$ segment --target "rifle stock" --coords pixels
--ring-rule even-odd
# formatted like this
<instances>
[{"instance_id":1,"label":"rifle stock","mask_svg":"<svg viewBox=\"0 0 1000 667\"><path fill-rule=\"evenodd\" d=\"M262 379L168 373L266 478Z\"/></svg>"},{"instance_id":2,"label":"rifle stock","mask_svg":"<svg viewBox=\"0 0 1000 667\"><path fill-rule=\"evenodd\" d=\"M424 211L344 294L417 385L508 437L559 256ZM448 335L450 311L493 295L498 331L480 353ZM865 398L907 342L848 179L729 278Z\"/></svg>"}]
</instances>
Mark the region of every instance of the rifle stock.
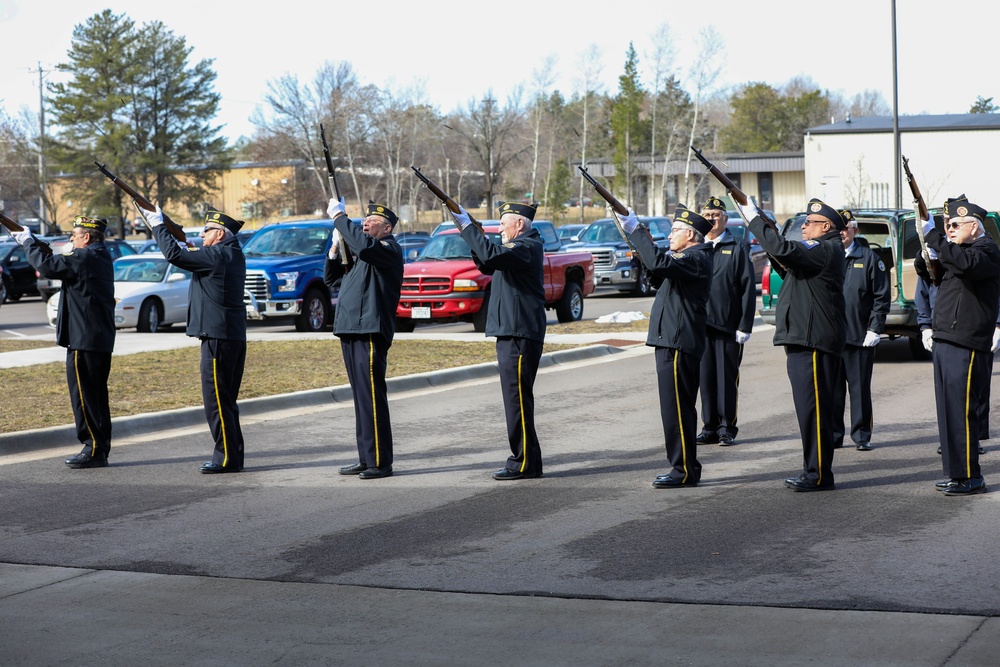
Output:
<instances>
[{"instance_id":1,"label":"rifle stock","mask_svg":"<svg viewBox=\"0 0 1000 667\"><path fill-rule=\"evenodd\" d=\"M944 272L944 268L939 259L931 259L924 234L922 222L930 217L928 210L918 186L908 165L908 159L902 156L902 161L906 179L912 194L915 212L917 217L914 222L921 249L932 283L936 286L940 284Z\"/></svg>"},{"instance_id":2,"label":"rifle stock","mask_svg":"<svg viewBox=\"0 0 1000 667\"><path fill-rule=\"evenodd\" d=\"M112 183L130 197L131 197L136 207L153 213L157 208L151 202L107 169L105 165L100 163L95 160L94 163L103 174L112 181ZM171 220L167 214L161 211L166 228L175 239L190 247L194 246L188 240L181 226ZM144 216L142 216L144 224L152 231L148 224L145 220Z\"/></svg>"},{"instance_id":3,"label":"rifle stock","mask_svg":"<svg viewBox=\"0 0 1000 667\"><path fill-rule=\"evenodd\" d=\"M457 214L461 213L461 207L432 181L420 172L418 167L411 165L411 168L417 176L428 188L452 213ZM469 218L472 224L477 227L480 231L485 233L482 224L470 215Z\"/></svg>"},{"instance_id":4,"label":"rifle stock","mask_svg":"<svg viewBox=\"0 0 1000 667\"><path fill-rule=\"evenodd\" d=\"M4 227L11 235L13 239L13 232L23 232L24 228L12 219L8 217L4 214L0 212L0 226ZM35 238L35 242L39 245L43 253L47 255L52 255L53 253L50 244Z\"/></svg>"},{"instance_id":5,"label":"rifle stock","mask_svg":"<svg viewBox=\"0 0 1000 667\"><path fill-rule=\"evenodd\" d=\"M321 122L320 127L321 140L324 156L328 171L328 180L331 186L331 191L339 201L341 198L331 154L325 135L325 131ZM355 263L353 255L349 251L342 236L338 246L338 253L345 272L349 272Z\"/></svg>"}]
</instances>

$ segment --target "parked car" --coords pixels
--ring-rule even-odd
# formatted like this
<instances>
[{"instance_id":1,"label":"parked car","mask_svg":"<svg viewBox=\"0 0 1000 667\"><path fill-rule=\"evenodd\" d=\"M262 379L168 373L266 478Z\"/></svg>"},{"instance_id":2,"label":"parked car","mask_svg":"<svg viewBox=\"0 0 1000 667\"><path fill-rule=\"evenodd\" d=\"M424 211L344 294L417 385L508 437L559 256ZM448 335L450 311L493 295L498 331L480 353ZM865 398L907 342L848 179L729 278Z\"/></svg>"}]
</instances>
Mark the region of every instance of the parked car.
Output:
<instances>
[{"instance_id":1,"label":"parked car","mask_svg":"<svg viewBox=\"0 0 1000 667\"><path fill-rule=\"evenodd\" d=\"M138 254L153 253L161 253L156 239L147 239L139 243L137 248L136 243L130 243ZM195 247L202 247L204 240L202 237L188 237L187 241Z\"/></svg>"},{"instance_id":2,"label":"parked car","mask_svg":"<svg viewBox=\"0 0 1000 667\"><path fill-rule=\"evenodd\" d=\"M418 322L471 321L476 331L485 331L492 276L483 274L475 265L470 248L452 223L452 229L439 232L421 252L416 261L405 265L403 283L397 313L397 331L410 332ZM545 249L544 275L546 308L556 310L558 322L580 321L583 313L583 298L595 290L593 260L589 252L559 253L561 246L553 224L548 221L533 221L533 227L542 237ZM485 231L493 241L500 238L498 221L482 221Z\"/></svg>"},{"instance_id":3,"label":"parked car","mask_svg":"<svg viewBox=\"0 0 1000 667\"><path fill-rule=\"evenodd\" d=\"M0 306L2 306L6 301L7 296L6 281L3 277L4 271L1 265L0 268Z\"/></svg>"},{"instance_id":4,"label":"parked car","mask_svg":"<svg viewBox=\"0 0 1000 667\"><path fill-rule=\"evenodd\" d=\"M907 337L913 358L925 360L928 356L923 347L916 319L917 315L914 299L918 279L912 263L921 249L914 222L913 210L882 209L852 210L858 223L858 235L882 260L889 273L892 299L884 333L890 338ZM779 274L769 266L762 281L762 307L759 313L765 323L774 324L782 280ZM801 228L807 214L802 213L786 220L779 230L787 240L801 240ZM995 241L1000 242L1000 213L990 212L984 226ZM943 232L942 209L931 209L936 225Z\"/></svg>"},{"instance_id":5,"label":"parked car","mask_svg":"<svg viewBox=\"0 0 1000 667\"><path fill-rule=\"evenodd\" d=\"M403 238L397 238L403 252L404 262L408 263L414 261L418 256L420 252L432 240L429 235L404 236Z\"/></svg>"},{"instance_id":6,"label":"parked car","mask_svg":"<svg viewBox=\"0 0 1000 667\"><path fill-rule=\"evenodd\" d=\"M562 252L589 252L594 256L595 279L597 285L605 285L614 287L620 291L633 293L639 296L648 296L654 293L657 286L652 284L649 272L644 269L639 258L635 256L613 219L607 218L593 222L579 237L579 241L562 247ZM640 216L639 220L651 233L654 243L660 247L669 247L668 235L672 224L669 218Z\"/></svg>"},{"instance_id":7,"label":"parked car","mask_svg":"<svg viewBox=\"0 0 1000 667\"><path fill-rule=\"evenodd\" d=\"M18 301L22 296L38 294L36 271L28 262L26 253L20 245L12 241L0 242L0 268L2 272L1 276L6 292L5 300L13 302Z\"/></svg>"},{"instance_id":8,"label":"parked car","mask_svg":"<svg viewBox=\"0 0 1000 667\"><path fill-rule=\"evenodd\" d=\"M579 239L579 235L589 226L588 224L572 223L559 226L556 230L561 242L565 244L577 242Z\"/></svg>"},{"instance_id":9,"label":"parked car","mask_svg":"<svg viewBox=\"0 0 1000 667\"><path fill-rule=\"evenodd\" d=\"M61 289L61 280L57 279L46 278L35 272L37 289L43 300L47 300ZM106 239L104 242L113 260L125 256L137 254L135 248L128 242L118 239ZM72 248L71 241L67 240L58 244L52 243L53 252L58 254L67 252Z\"/></svg>"}]
</instances>

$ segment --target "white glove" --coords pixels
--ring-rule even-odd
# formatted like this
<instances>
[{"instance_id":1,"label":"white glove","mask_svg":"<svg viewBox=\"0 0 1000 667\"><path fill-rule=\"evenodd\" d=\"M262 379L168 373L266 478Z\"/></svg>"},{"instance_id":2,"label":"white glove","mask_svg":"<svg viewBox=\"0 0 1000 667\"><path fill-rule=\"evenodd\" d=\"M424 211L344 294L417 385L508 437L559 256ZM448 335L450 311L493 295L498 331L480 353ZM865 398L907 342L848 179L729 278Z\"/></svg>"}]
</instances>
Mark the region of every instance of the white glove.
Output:
<instances>
[{"instance_id":1,"label":"white glove","mask_svg":"<svg viewBox=\"0 0 1000 667\"><path fill-rule=\"evenodd\" d=\"M929 219L925 220L921 222L923 232L925 235L935 228L933 216L929 214Z\"/></svg>"},{"instance_id":2,"label":"white glove","mask_svg":"<svg viewBox=\"0 0 1000 667\"><path fill-rule=\"evenodd\" d=\"M177 240L175 242L180 249L185 250L185 251L189 249L189 246L184 242Z\"/></svg>"},{"instance_id":3,"label":"white glove","mask_svg":"<svg viewBox=\"0 0 1000 667\"><path fill-rule=\"evenodd\" d=\"M996 353L999 348L1000 350L1000 328L996 328L993 335L993 339L992 344L991 353Z\"/></svg>"},{"instance_id":4,"label":"white glove","mask_svg":"<svg viewBox=\"0 0 1000 667\"><path fill-rule=\"evenodd\" d=\"M924 347L928 352L932 352L933 342L933 329L923 329L921 333L922 342Z\"/></svg>"},{"instance_id":5,"label":"white glove","mask_svg":"<svg viewBox=\"0 0 1000 667\"><path fill-rule=\"evenodd\" d=\"M334 229L331 236L331 246L327 257L332 260L336 259L338 257L340 244L342 240L342 236L338 229Z\"/></svg>"},{"instance_id":6,"label":"white glove","mask_svg":"<svg viewBox=\"0 0 1000 667\"><path fill-rule=\"evenodd\" d=\"M328 205L327 212L329 218L333 219L340 215L346 215L345 199L342 196L339 200L335 198L331 198Z\"/></svg>"},{"instance_id":7,"label":"white glove","mask_svg":"<svg viewBox=\"0 0 1000 667\"><path fill-rule=\"evenodd\" d=\"M936 252L933 248L928 247L927 250L927 255L930 260L937 260L938 256Z\"/></svg>"},{"instance_id":8,"label":"white glove","mask_svg":"<svg viewBox=\"0 0 1000 667\"><path fill-rule=\"evenodd\" d=\"M19 245L23 246L30 242L33 238L32 232L28 228L24 228L19 232L11 232L11 234L14 239Z\"/></svg>"},{"instance_id":9,"label":"white glove","mask_svg":"<svg viewBox=\"0 0 1000 667\"><path fill-rule=\"evenodd\" d=\"M746 205L740 205L737 201L736 204L739 209L747 222L752 221L754 218L759 216L759 211L752 198L748 197L748 201Z\"/></svg>"},{"instance_id":10,"label":"white glove","mask_svg":"<svg viewBox=\"0 0 1000 667\"><path fill-rule=\"evenodd\" d=\"M613 212L616 216L627 234L631 234L638 226L639 222L633 210L629 207L627 215L623 216Z\"/></svg>"},{"instance_id":11,"label":"white glove","mask_svg":"<svg viewBox=\"0 0 1000 667\"><path fill-rule=\"evenodd\" d=\"M160 207L156 206L154 211L147 211L140 208L140 212L146 222L150 228L155 228L155 227L163 224L163 215Z\"/></svg>"},{"instance_id":12,"label":"white glove","mask_svg":"<svg viewBox=\"0 0 1000 667\"><path fill-rule=\"evenodd\" d=\"M751 337L751 333L747 332L737 331L736 330L735 339L738 344L744 344L749 341L750 337Z\"/></svg>"},{"instance_id":13,"label":"white glove","mask_svg":"<svg viewBox=\"0 0 1000 667\"><path fill-rule=\"evenodd\" d=\"M867 348L877 346L880 342L881 338L879 334L869 330L866 333L862 346Z\"/></svg>"},{"instance_id":14,"label":"white glove","mask_svg":"<svg viewBox=\"0 0 1000 667\"><path fill-rule=\"evenodd\" d=\"M463 230L471 224L471 218L462 206L459 206L459 213L450 212L456 224L460 230Z\"/></svg>"}]
</instances>

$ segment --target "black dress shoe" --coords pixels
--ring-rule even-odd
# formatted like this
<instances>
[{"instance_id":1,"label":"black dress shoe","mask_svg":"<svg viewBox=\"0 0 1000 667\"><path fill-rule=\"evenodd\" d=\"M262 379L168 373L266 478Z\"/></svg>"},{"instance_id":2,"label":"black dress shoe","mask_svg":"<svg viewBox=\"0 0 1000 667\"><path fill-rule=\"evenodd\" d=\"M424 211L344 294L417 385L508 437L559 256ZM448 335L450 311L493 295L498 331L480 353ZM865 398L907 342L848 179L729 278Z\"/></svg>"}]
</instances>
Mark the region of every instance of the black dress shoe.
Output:
<instances>
[{"instance_id":1,"label":"black dress shoe","mask_svg":"<svg viewBox=\"0 0 1000 667\"><path fill-rule=\"evenodd\" d=\"M719 446L731 446L735 444L735 440L734 437L728 435L724 435L719 437Z\"/></svg>"},{"instance_id":2,"label":"black dress shoe","mask_svg":"<svg viewBox=\"0 0 1000 667\"><path fill-rule=\"evenodd\" d=\"M107 457L102 455L92 456L90 454L82 453L65 460L65 464L69 467L75 469L94 468L107 467Z\"/></svg>"},{"instance_id":3,"label":"black dress shoe","mask_svg":"<svg viewBox=\"0 0 1000 667\"><path fill-rule=\"evenodd\" d=\"M868 442L859 443L856 447L856 450L861 451L871 451L874 447Z\"/></svg>"},{"instance_id":4,"label":"black dress shoe","mask_svg":"<svg viewBox=\"0 0 1000 667\"><path fill-rule=\"evenodd\" d=\"M653 481L652 486L658 489L680 488L689 487L694 487L698 486L698 481L688 480L690 481L685 482L680 478L675 478L668 475L666 476L658 477Z\"/></svg>"},{"instance_id":5,"label":"black dress shoe","mask_svg":"<svg viewBox=\"0 0 1000 667\"><path fill-rule=\"evenodd\" d=\"M788 478L784 480L785 486L798 492L805 492L831 490L835 488L834 484L827 484L819 485L814 481L801 476L796 478Z\"/></svg>"},{"instance_id":6,"label":"black dress shoe","mask_svg":"<svg viewBox=\"0 0 1000 667\"><path fill-rule=\"evenodd\" d=\"M203 474L213 474L237 472L241 472L243 468L242 466L223 466L223 465L210 462L206 462L200 466L199 471Z\"/></svg>"},{"instance_id":7,"label":"black dress shoe","mask_svg":"<svg viewBox=\"0 0 1000 667\"><path fill-rule=\"evenodd\" d=\"M953 483L961 482L961 480L948 479L944 479L939 481L935 483L935 487L937 491L942 491L948 486Z\"/></svg>"},{"instance_id":8,"label":"black dress shoe","mask_svg":"<svg viewBox=\"0 0 1000 667\"><path fill-rule=\"evenodd\" d=\"M718 435L703 432L699 434L696 438L696 445L700 445L717 444L720 442Z\"/></svg>"},{"instance_id":9,"label":"black dress shoe","mask_svg":"<svg viewBox=\"0 0 1000 667\"><path fill-rule=\"evenodd\" d=\"M393 472L391 466L381 467L368 467L364 470L360 471L358 474L359 479L374 479L392 476Z\"/></svg>"},{"instance_id":10,"label":"black dress shoe","mask_svg":"<svg viewBox=\"0 0 1000 667\"><path fill-rule=\"evenodd\" d=\"M341 475L357 475L367 470L368 466L362 463L359 463L351 465L338 468L338 473Z\"/></svg>"},{"instance_id":11,"label":"black dress shoe","mask_svg":"<svg viewBox=\"0 0 1000 667\"><path fill-rule=\"evenodd\" d=\"M941 490L946 495L970 495L986 493L987 489L985 481L982 477L958 480L953 480Z\"/></svg>"},{"instance_id":12,"label":"black dress shoe","mask_svg":"<svg viewBox=\"0 0 1000 667\"><path fill-rule=\"evenodd\" d=\"M519 471L504 468L499 470L498 470L492 474L493 479L500 481L514 480L536 478L542 477L542 473L523 473Z\"/></svg>"}]
</instances>

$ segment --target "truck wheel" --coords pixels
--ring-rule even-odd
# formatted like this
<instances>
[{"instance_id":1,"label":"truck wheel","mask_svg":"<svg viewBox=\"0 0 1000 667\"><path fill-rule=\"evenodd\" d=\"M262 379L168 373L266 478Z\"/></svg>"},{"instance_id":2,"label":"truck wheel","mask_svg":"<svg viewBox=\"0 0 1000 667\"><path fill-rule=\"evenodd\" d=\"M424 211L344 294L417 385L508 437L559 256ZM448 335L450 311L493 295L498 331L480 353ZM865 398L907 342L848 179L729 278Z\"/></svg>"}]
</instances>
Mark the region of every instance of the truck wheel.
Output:
<instances>
[{"instance_id":1,"label":"truck wheel","mask_svg":"<svg viewBox=\"0 0 1000 667\"><path fill-rule=\"evenodd\" d=\"M926 350L923 345L921 337L908 337L908 342L912 358L917 361L926 361L931 359L932 357L931 353Z\"/></svg>"},{"instance_id":2,"label":"truck wheel","mask_svg":"<svg viewBox=\"0 0 1000 667\"><path fill-rule=\"evenodd\" d=\"M395 331L399 333L410 333L414 331L415 327L415 321L411 318L397 317L395 323Z\"/></svg>"},{"instance_id":3,"label":"truck wheel","mask_svg":"<svg viewBox=\"0 0 1000 667\"><path fill-rule=\"evenodd\" d=\"M565 286L563 294L558 303L556 308L557 318L559 323L578 321L582 319L584 307L583 298L583 293L581 288L576 282L567 282Z\"/></svg>"},{"instance_id":4,"label":"truck wheel","mask_svg":"<svg viewBox=\"0 0 1000 667\"><path fill-rule=\"evenodd\" d=\"M162 320L162 313L160 303L155 299L151 298L145 300L140 307L139 318L137 324L137 331L147 333L156 332L159 327Z\"/></svg>"},{"instance_id":5,"label":"truck wheel","mask_svg":"<svg viewBox=\"0 0 1000 667\"><path fill-rule=\"evenodd\" d=\"M640 269L636 284L632 292L637 296L646 297L651 295L654 291L650 282L650 274L644 269Z\"/></svg>"},{"instance_id":6,"label":"truck wheel","mask_svg":"<svg viewBox=\"0 0 1000 667\"><path fill-rule=\"evenodd\" d=\"M486 292L479 311L473 315L472 320L475 332L479 332L481 333L486 331L486 324L491 290L487 288Z\"/></svg>"},{"instance_id":7,"label":"truck wheel","mask_svg":"<svg viewBox=\"0 0 1000 667\"><path fill-rule=\"evenodd\" d=\"M296 330L302 332L323 332L329 324L330 316L330 305L325 293L317 289L310 289L305 294L302 304L302 311L295 321Z\"/></svg>"}]
</instances>

